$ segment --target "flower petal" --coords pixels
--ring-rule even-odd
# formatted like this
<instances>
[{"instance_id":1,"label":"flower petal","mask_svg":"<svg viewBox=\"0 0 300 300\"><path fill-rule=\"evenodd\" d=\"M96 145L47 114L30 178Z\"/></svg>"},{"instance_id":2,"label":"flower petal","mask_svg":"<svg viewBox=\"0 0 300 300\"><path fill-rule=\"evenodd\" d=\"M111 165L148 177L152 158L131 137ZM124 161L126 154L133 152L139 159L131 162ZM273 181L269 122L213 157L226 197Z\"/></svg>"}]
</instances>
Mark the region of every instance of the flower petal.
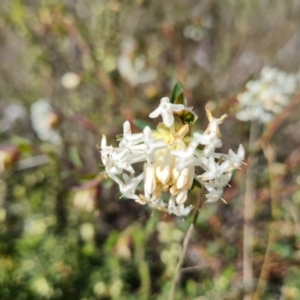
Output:
<instances>
[{"instance_id":1,"label":"flower petal","mask_svg":"<svg viewBox=\"0 0 300 300\"><path fill-rule=\"evenodd\" d=\"M163 123L168 127L169 127L173 124L174 120L174 117L172 113L167 112L163 110L161 113L163 119Z\"/></svg>"},{"instance_id":2,"label":"flower petal","mask_svg":"<svg viewBox=\"0 0 300 300\"><path fill-rule=\"evenodd\" d=\"M150 118L154 118L158 117L161 113L161 108L159 107L157 108L151 113L149 115Z\"/></svg>"}]
</instances>

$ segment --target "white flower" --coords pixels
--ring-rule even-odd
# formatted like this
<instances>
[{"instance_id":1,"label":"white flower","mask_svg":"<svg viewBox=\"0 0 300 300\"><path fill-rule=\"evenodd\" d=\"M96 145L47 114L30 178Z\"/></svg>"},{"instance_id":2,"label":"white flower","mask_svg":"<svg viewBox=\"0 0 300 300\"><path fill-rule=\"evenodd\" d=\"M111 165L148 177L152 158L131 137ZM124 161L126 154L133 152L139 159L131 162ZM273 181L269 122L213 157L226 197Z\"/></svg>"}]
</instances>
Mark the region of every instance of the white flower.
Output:
<instances>
[{"instance_id":1,"label":"white flower","mask_svg":"<svg viewBox=\"0 0 300 300\"><path fill-rule=\"evenodd\" d=\"M218 148L222 146L222 143L220 139L218 139L217 135L215 132L211 132L208 134L204 134L194 133L194 137L197 142L202 145L205 145L205 147L203 151L203 155L207 157L214 153L216 147L217 148Z\"/></svg>"},{"instance_id":2,"label":"white flower","mask_svg":"<svg viewBox=\"0 0 300 300\"><path fill-rule=\"evenodd\" d=\"M80 81L80 77L75 73L71 72L67 72L62 76L61 81L62 85L67 89L71 89L70 90L74 89L79 85Z\"/></svg>"},{"instance_id":3,"label":"white flower","mask_svg":"<svg viewBox=\"0 0 300 300\"><path fill-rule=\"evenodd\" d=\"M228 185L229 182L232 176L232 172L226 172L222 174L221 174L219 178L215 178L210 180L202 180L201 178L197 178L198 181L206 187L204 188L222 188Z\"/></svg>"},{"instance_id":4,"label":"white flower","mask_svg":"<svg viewBox=\"0 0 300 300\"><path fill-rule=\"evenodd\" d=\"M116 166L114 161L109 157L106 157L104 162L103 158L102 160L105 167L105 171L108 175L108 176L112 177L111 175L122 174L122 168L120 168ZM112 180L113 178L116 181L113 177Z\"/></svg>"},{"instance_id":5,"label":"white flower","mask_svg":"<svg viewBox=\"0 0 300 300\"><path fill-rule=\"evenodd\" d=\"M208 203L209 202L214 202L218 201L221 197L223 193L223 189L221 188L206 187L209 193L207 193L205 197L206 197Z\"/></svg>"},{"instance_id":6,"label":"white flower","mask_svg":"<svg viewBox=\"0 0 300 300\"><path fill-rule=\"evenodd\" d=\"M219 126L227 117L229 115L225 114L221 116L221 117L217 119L218 118L213 118L213 116L207 106L206 108L206 114L209 121L209 125L208 126L204 133L204 134L208 134L213 133L217 135L217 137L219 137L221 136Z\"/></svg>"},{"instance_id":7,"label":"white flower","mask_svg":"<svg viewBox=\"0 0 300 300\"><path fill-rule=\"evenodd\" d=\"M234 153L234 151L230 149L228 153L228 159L230 160L231 164L231 168L236 169L240 167L244 160L245 156L245 150L244 148L240 143L237 153Z\"/></svg>"},{"instance_id":8,"label":"white flower","mask_svg":"<svg viewBox=\"0 0 300 300\"><path fill-rule=\"evenodd\" d=\"M59 121L59 117L50 104L44 99L40 99L32 104L30 110L31 108L31 118L32 126L34 130L40 139L55 144L61 144L62 139L59 133L55 128L55 126Z\"/></svg>"},{"instance_id":9,"label":"white flower","mask_svg":"<svg viewBox=\"0 0 300 300\"><path fill-rule=\"evenodd\" d=\"M137 177L129 176L125 173L122 174L124 181L124 183L119 184L120 190L121 194L122 192L122 197L130 198L135 199L139 196L135 195L135 192L138 186L143 179L144 177L143 173L142 173L138 176Z\"/></svg>"},{"instance_id":10,"label":"white flower","mask_svg":"<svg viewBox=\"0 0 300 300\"><path fill-rule=\"evenodd\" d=\"M131 173L134 173L134 170L131 165L128 161L128 156L129 152L128 149L124 148L126 149L117 149L117 151L114 151L111 156L113 161L114 161L115 166L118 168L126 170Z\"/></svg>"},{"instance_id":11,"label":"white flower","mask_svg":"<svg viewBox=\"0 0 300 300\"><path fill-rule=\"evenodd\" d=\"M164 141L160 139L156 140L153 140L152 133L150 127L146 126L143 131L144 135L145 148L148 161L153 162L154 160L154 152L165 147L166 145Z\"/></svg>"},{"instance_id":12,"label":"white flower","mask_svg":"<svg viewBox=\"0 0 300 300\"><path fill-rule=\"evenodd\" d=\"M176 168L179 172L180 171L189 166L194 166L198 165L202 166L202 161L198 158L203 156L202 153L198 156L199 152L197 150L199 143L196 139L193 139L185 150L174 150L171 152L174 156L178 158L176 162Z\"/></svg>"},{"instance_id":13,"label":"white flower","mask_svg":"<svg viewBox=\"0 0 300 300\"><path fill-rule=\"evenodd\" d=\"M127 147L130 149L136 149L132 146L134 146L142 142L144 137L142 133L136 134L132 134L131 131L130 123L127 121L123 123L123 137L120 143L120 147Z\"/></svg>"},{"instance_id":14,"label":"white flower","mask_svg":"<svg viewBox=\"0 0 300 300\"><path fill-rule=\"evenodd\" d=\"M185 208L183 204L177 205L175 203L175 198L176 197L172 196L171 197L169 200L168 208L169 212L174 214L178 216L184 216L188 215L193 208L193 206L191 205L186 207Z\"/></svg>"},{"instance_id":15,"label":"white flower","mask_svg":"<svg viewBox=\"0 0 300 300\"><path fill-rule=\"evenodd\" d=\"M225 161L221 164L216 163L214 157L210 157L207 161L206 166L208 169L206 172L198 176L200 178L205 181L214 179L219 178L221 178L221 175L228 171L230 165L230 161L228 160Z\"/></svg>"},{"instance_id":16,"label":"white flower","mask_svg":"<svg viewBox=\"0 0 300 300\"><path fill-rule=\"evenodd\" d=\"M181 104L174 104L170 103L170 101L168 97L165 97L161 99L159 107L151 113L149 115L150 118L155 118L161 115L163 119L163 123L168 127L169 127L173 124L174 120L173 112L177 112L181 111L185 109L185 106Z\"/></svg>"}]
</instances>

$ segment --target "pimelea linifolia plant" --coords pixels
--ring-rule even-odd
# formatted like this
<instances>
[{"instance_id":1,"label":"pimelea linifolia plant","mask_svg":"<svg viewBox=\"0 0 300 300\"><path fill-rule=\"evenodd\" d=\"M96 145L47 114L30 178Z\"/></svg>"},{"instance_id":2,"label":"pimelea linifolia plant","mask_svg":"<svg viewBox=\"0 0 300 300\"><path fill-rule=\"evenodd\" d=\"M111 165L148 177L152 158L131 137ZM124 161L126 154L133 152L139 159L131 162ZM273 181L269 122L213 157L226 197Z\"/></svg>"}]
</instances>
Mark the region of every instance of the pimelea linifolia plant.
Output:
<instances>
[{"instance_id":1,"label":"pimelea linifolia plant","mask_svg":"<svg viewBox=\"0 0 300 300\"><path fill-rule=\"evenodd\" d=\"M162 122L158 123L157 127L154 131L148 126L144 127L143 131L139 133L132 133L129 121L125 121L123 125L123 134L118 138L119 142L117 147L109 146L104 135L101 141L101 155L106 174L118 184L123 198L131 199L143 205L147 204L151 207L179 216L187 216L193 208L192 204L187 205L188 193L192 187L199 184L206 189L205 198L207 202L214 202L222 198L223 189L231 179L233 170L238 169L244 160L245 152L241 144L236 153L230 149L226 155L215 151L222 146L221 134L219 126L227 117L226 113L217 119L213 117L210 111L206 106L206 115L208 119L208 125L204 133L192 132L193 125L197 119L192 107L187 107L185 98L182 92L176 94L176 90L180 90L177 84L173 91L171 100L167 97L162 98L158 107L149 114L150 118L162 117ZM137 164L143 164L143 171L137 174ZM196 172L196 168L201 172Z\"/></svg>"}]
</instances>

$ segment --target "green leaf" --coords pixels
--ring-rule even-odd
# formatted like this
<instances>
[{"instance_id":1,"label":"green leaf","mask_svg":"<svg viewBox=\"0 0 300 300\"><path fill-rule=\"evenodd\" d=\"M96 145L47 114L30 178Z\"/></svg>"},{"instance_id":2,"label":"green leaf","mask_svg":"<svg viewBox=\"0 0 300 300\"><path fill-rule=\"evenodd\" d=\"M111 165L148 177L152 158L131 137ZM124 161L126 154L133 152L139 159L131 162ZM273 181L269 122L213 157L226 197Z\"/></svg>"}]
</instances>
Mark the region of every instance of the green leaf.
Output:
<instances>
[{"instance_id":1,"label":"green leaf","mask_svg":"<svg viewBox=\"0 0 300 300\"><path fill-rule=\"evenodd\" d=\"M18 136L14 135L13 137L12 135L11 141L14 145L18 146L20 152L23 153L27 153L32 151L32 145L31 141L25 138Z\"/></svg>"},{"instance_id":2,"label":"green leaf","mask_svg":"<svg viewBox=\"0 0 300 300\"><path fill-rule=\"evenodd\" d=\"M175 100L174 104L182 104L186 106L187 101L183 93L180 93L176 99Z\"/></svg>"},{"instance_id":3,"label":"green leaf","mask_svg":"<svg viewBox=\"0 0 300 300\"><path fill-rule=\"evenodd\" d=\"M123 134L117 134L116 137L116 141L120 142L123 138Z\"/></svg>"},{"instance_id":4,"label":"green leaf","mask_svg":"<svg viewBox=\"0 0 300 300\"><path fill-rule=\"evenodd\" d=\"M170 101L171 103L175 103L176 99L180 96L181 93L183 96L183 88L180 83L177 82L174 86L171 93Z\"/></svg>"},{"instance_id":5,"label":"green leaf","mask_svg":"<svg viewBox=\"0 0 300 300\"><path fill-rule=\"evenodd\" d=\"M291 257L292 251L291 246L288 244L284 243L280 242L282 243L277 243L273 245L272 246L272 250L281 257L284 258L286 258Z\"/></svg>"},{"instance_id":6,"label":"green leaf","mask_svg":"<svg viewBox=\"0 0 300 300\"><path fill-rule=\"evenodd\" d=\"M74 166L79 168L83 165L78 151L76 147L75 146L71 146L68 152L69 156L69 157L71 161L74 165Z\"/></svg>"},{"instance_id":7,"label":"green leaf","mask_svg":"<svg viewBox=\"0 0 300 300\"><path fill-rule=\"evenodd\" d=\"M139 119L135 119L134 122L135 126L136 125L139 130L143 130L146 126L148 126L152 129L155 129L155 127L152 123Z\"/></svg>"}]
</instances>

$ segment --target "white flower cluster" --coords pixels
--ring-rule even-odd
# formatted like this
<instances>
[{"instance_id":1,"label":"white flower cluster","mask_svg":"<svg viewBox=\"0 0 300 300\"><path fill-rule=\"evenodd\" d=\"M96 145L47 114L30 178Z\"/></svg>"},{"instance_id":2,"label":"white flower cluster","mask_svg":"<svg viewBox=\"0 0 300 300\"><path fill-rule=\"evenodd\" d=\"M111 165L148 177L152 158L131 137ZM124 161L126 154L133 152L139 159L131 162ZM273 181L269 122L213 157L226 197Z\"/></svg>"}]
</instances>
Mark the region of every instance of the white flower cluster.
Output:
<instances>
[{"instance_id":1,"label":"white flower cluster","mask_svg":"<svg viewBox=\"0 0 300 300\"><path fill-rule=\"evenodd\" d=\"M246 86L247 90L237 96L239 103L239 107L236 116L239 120L246 121L257 120L262 123L268 123L278 114L289 101L295 92L299 83L297 76L291 75L274 68L264 67L261 72L260 78L257 80L247 82Z\"/></svg>"},{"instance_id":2,"label":"white flower cluster","mask_svg":"<svg viewBox=\"0 0 300 300\"><path fill-rule=\"evenodd\" d=\"M161 99L159 107L148 116L152 118L162 116L163 122L158 125L156 130L152 130L147 125L141 133L132 133L130 124L127 120L123 126L123 137L118 147L108 146L104 135L101 142L101 155L106 174L118 184L123 197L134 200L141 204L148 204L152 207L180 216L188 215L193 206L185 206L188 196L188 192L192 187L195 179L204 186L207 192L206 197L207 201L214 202L221 198L224 188L231 178L233 170L239 168L244 159L245 151L241 144L236 154L231 150L226 154L216 153L215 149L222 146L219 126L228 115L224 115L218 119L214 118L206 107L206 112L209 122L207 129L202 134L196 133L190 136L190 124L184 124L178 116L179 112L192 110L181 104L171 104L169 98L165 97ZM143 172L136 176L133 164L143 163ZM196 175L196 168L203 171Z\"/></svg>"}]
</instances>

